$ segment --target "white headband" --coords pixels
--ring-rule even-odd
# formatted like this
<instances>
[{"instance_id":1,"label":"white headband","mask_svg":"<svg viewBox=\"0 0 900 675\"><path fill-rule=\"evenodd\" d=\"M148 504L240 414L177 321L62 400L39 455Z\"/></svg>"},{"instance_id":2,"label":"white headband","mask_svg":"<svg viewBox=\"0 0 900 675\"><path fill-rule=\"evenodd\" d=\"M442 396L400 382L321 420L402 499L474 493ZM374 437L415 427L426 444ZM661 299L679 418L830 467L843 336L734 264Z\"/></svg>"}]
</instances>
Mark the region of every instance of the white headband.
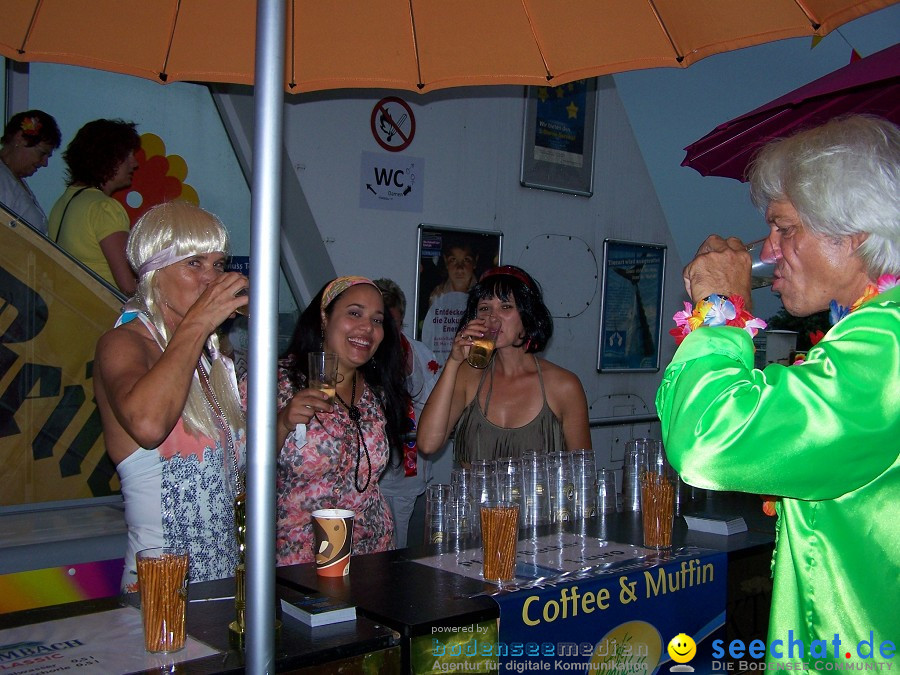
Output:
<instances>
[{"instance_id":1,"label":"white headband","mask_svg":"<svg viewBox=\"0 0 900 675\"><path fill-rule=\"evenodd\" d=\"M141 278L148 273L168 266L198 254L194 253L189 253L181 255L175 255L175 246L169 246L153 255L141 265L138 271L138 277Z\"/></svg>"}]
</instances>

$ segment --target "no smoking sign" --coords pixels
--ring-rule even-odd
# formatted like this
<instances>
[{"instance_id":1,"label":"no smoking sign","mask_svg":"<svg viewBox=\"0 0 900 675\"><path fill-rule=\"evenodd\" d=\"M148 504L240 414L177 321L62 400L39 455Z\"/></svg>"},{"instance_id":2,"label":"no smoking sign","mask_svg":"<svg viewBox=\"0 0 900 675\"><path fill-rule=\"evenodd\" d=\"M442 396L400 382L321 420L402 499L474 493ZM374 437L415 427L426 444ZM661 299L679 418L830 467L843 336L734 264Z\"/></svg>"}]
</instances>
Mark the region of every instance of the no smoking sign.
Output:
<instances>
[{"instance_id":1,"label":"no smoking sign","mask_svg":"<svg viewBox=\"0 0 900 675\"><path fill-rule=\"evenodd\" d=\"M413 112L408 103L397 97L387 97L382 99L374 106L371 116L371 129L374 137L381 147L390 152L398 152L407 148L413 140L416 126Z\"/></svg>"}]
</instances>

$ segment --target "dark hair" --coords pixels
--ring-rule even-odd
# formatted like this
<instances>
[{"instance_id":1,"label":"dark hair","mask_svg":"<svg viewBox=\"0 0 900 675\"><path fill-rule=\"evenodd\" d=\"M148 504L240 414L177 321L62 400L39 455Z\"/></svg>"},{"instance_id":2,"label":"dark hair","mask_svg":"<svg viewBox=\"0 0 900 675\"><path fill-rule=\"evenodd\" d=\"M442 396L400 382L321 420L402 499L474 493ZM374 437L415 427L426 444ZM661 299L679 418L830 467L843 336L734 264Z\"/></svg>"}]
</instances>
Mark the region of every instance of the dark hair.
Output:
<instances>
[{"instance_id":1,"label":"dark hair","mask_svg":"<svg viewBox=\"0 0 900 675\"><path fill-rule=\"evenodd\" d=\"M50 115L40 110L33 109L15 114L9 120L6 125L0 142L4 144L11 142L16 133L22 131L26 147L32 147L46 141L53 149L58 148L61 142L61 134L55 119Z\"/></svg>"},{"instance_id":2,"label":"dark hair","mask_svg":"<svg viewBox=\"0 0 900 675\"><path fill-rule=\"evenodd\" d=\"M402 437L409 427L409 395L405 387L403 359L403 348L399 341L399 331L390 313L385 310L383 327L384 337L372 358L358 370L362 372L364 379L380 401L385 415L387 436L392 456L398 463L403 442ZM281 357L291 359L288 373L295 387L301 387L302 379L308 376L307 352L322 350L321 302L327 283L319 291L302 313L295 328L290 345ZM336 301L343 293L335 298L325 309L326 315L330 316Z\"/></svg>"},{"instance_id":3,"label":"dark hair","mask_svg":"<svg viewBox=\"0 0 900 675\"><path fill-rule=\"evenodd\" d=\"M63 157L68 167L68 176L67 185L78 183L98 188L113 177L121 164L130 154L140 149L141 142L134 123L117 120L98 119L87 123L79 130L64 152Z\"/></svg>"},{"instance_id":4,"label":"dark hair","mask_svg":"<svg viewBox=\"0 0 900 675\"><path fill-rule=\"evenodd\" d=\"M512 266L505 266L490 269L483 274L480 280L469 292L465 313L460 321L458 331L462 330L467 322L477 317L477 304L482 300L495 297L505 302L512 296L520 315L525 333L516 347L524 346L527 353L543 351L552 336L553 330L553 323L551 315L544 303L540 287L534 279L520 268Z\"/></svg>"}]
</instances>

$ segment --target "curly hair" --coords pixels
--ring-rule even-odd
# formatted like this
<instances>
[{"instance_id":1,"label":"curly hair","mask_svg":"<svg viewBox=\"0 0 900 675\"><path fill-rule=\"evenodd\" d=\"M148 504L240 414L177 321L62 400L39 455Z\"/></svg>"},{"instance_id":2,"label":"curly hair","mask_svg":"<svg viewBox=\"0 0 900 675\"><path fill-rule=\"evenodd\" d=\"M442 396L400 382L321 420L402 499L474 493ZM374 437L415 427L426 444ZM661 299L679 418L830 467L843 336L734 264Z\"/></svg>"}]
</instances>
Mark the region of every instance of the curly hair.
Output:
<instances>
[{"instance_id":1,"label":"curly hair","mask_svg":"<svg viewBox=\"0 0 900 675\"><path fill-rule=\"evenodd\" d=\"M405 387L402 346L399 341L399 331L390 312L385 311L383 328L384 337L372 358L358 370L362 372L364 379L381 403L386 422L386 430L393 463L400 462L403 435L409 427L409 395ZM301 314L288 347L281 357L289 361L288 374L295 387L300 388L308 375L307 353L322 350L322 331L321 308L322 296L329 283L323 286ZM331 316L339 294L323 309L326 315Z\"/></svg>"},{"instance_id":2,"label":"curly hair","mask_svg":"<svg viewBox=\"0 0 900 675\"><path fill-rule=\"evenodd\" d=\"M118 120L98 119L87 123L81 127L62 155L68 167L67 185L80 184L98 188L113 177L121 164L130 154L140 149L141 143L135 123Z\"/></svg>"},{"instance_id":3,"label":"curly hair","mask_svg":"<svg viewBox=\"0 0 900 675\"><path fill-rule=\"evenodd\" d=\"M515 347L525 347L526 354L543 351L552 336L553 330L552 317L543 300L542 290L536 281L521 268L510 265L488 269L482 276L480 280L469 292L465 313L461 318L457 333L463 330L466 324L477 316L477 308L479 301L496 297L505 302L512 296L520 315L525 333Z\"/></svg>"},{"instance_id":4,"label":"curly hair","mask_svg":"<svg viewBox=\"0 0 900 675\"><path fill-rule=\"evenodd\" d=\"M10 143L17 132L22 131L24 143L28 147L32 147L44 141L53 148L58 148L61 142L61 133L55 119L50 115L40 110L33 109L13 115L6 124L0 143L5 144Z\"/></svg>"}]
</instances>

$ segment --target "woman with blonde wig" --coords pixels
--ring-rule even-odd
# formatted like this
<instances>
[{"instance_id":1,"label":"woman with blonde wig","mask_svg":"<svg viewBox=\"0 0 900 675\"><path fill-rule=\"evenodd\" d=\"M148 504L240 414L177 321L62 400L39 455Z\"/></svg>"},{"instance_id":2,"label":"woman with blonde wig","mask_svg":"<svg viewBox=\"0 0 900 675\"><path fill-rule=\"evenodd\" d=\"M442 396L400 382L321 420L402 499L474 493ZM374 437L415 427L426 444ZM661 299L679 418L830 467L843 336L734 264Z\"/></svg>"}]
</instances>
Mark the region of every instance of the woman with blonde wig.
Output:
<instances>
[{"instance_id":1,"label":"woman with blonde wig","mask_svg":"<svg viewBox=\"0 0 900 675\"><path fill-rule=\"evenodd\" d=\"M144 548L162 546L187 548L191 557L191 582L232 576L237 558L233 507L234 497L243 490L242 475L245 462L245 426L232 361L220 352L216 329L246 302L247 279L242 274L224 271L229 239L223 225L216 217L194 205L178 201L155 206L140 219L128 236L127 257L138 278L137 292L126 305L116 326L99 339L95 356L94 385L108 453L118 469L125 504L128 541L123 587L130 591L136 584L134 553Z\"/></svg>"}]
</instances>

